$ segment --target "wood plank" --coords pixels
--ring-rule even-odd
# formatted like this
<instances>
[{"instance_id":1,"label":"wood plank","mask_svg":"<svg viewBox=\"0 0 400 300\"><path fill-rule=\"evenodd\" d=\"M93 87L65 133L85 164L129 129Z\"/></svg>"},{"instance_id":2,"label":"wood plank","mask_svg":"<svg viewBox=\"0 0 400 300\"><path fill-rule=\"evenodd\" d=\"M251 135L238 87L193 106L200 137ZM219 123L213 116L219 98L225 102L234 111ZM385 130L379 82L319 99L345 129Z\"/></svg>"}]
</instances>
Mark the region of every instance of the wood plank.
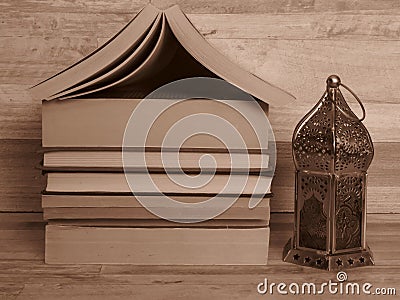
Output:
<instances>
[{"instance_id":1,"label":"wood plank","mask_svg":"<svg viewBox=\"0 0 400 300\"><path fill-rule=\"evenodd\" d=\"M49 13L58 12L89 12L93 13L106 12L127 12L127 11L135 13L137 12L150 2L150 0L123 0L115 2L113 1L102 1L100 2L96 0L78 1L63 0L59 1L45 0L35 1L37 0L23 0L16 2L12 0L3 0L0 4L1 10L7 12L14 12L18 11L31 12L45 12Z\"/></svg>"},{"instance_id":2,"label":"wood plank","mask_svg":"<svg viewBox=\"0 0 400 300\"><path fill-rule=\"evenodd\" d=\"M236 39L257 39L302 40L316 39L349 40L355 41L360 40L398 40L400 36L399 24L400 20L399 15L391 17L387 19L382 18L382 14L371 14L358 11L356 14L351 14L333 13L324 15L322 19L320 13L285 14L222 14L217 16L212 14L189 14L188 17L196 28L204 35L208 38L212 38L225 39L229 38Z\"/></svg>"},{"instance_id":3,"label":"wood plank","mask_svg":"<svg viewBox=\"0 0 400 300\"><path fill-rule=\"evenodd\" d=\"M107 37L112 36L124 27L135 15L135 13L111 13L105 12L101 13L85 12L67 12L63 11L50 13L47 10L42 12L28 12L24 11L12 12L4 12L0 13L0 18L5 21L0 29L0 36L4 37L29 36L70 37L81 37L86 36Z\"/></svg>"},{"instance_id":4,"label":"wood plank","mask_svg":"<svg viewBox=\"0 0 400 300\"><path fill-rule=\"evenodd\" d=\"M65 63L71 65L97 48L97 40L95 36L89 36L71 37L67 36L55 37L37 37L23 36L19 37L9 36L7 37L1 37L0 52L0 63L5 63L9 62L21 64L17 69L25 71L25 66L22 64L32 62L50 64L55 62L59 64Z\"/></svg>"},{"instance_id":5,"label":"wood plank","mask_svg":"<svg viewBox=\"0 0 400 300\"><path fill-rule=\"evenodd\" d=\"M367 10L375 10L380 11L385 10L394 11L399 8L399 3L394 0L387 0L376 2L368 0L357 1L353 0L337 3L326 0L303 1L299 0L292 1L288 0L279 1L275 0L254 0L250 2L246 2L238 0L224 0L220 1L210 0L201 1L189 0L151 0L152 4L161 9L166 8L177 3L185 13L258 13L263 13L298 12L344 12L354 10L358 11Z\"/></svg>"},{"instance_id":6,"label":"wood plank","mask_svg":"<svg viewBox=\"0 0 400 300\"><path fill-rule=\"evenodd\" d=\"M294 1L286 0L282 1L272 0L256 0L249 2L245 2L237 0L223 0L219 1L211 0L207 0L199 2L194 0L140 0L100 1L93 0L81 1L71 1L65 0L56 2L49 0L41 0L40 2L33 0L21 0L17 3L12 0L3 0L1 3L1 10L8 12L22 11L27 12L85 12L100 13L104 12L123 13L130 12L134 13L138 11L149 2L161 9L167 8L177 3L185 13L211 13L215 14L226 13L289 13L312 12L327 12L370 11L375 11L383 14L387 12L391 13L399 8L399 3L395 0L382 0L378 2L367 0L358 1L354 0L336 3L327 0L303 1L298 0Z\"/></svg>"},{"instance_id":7,"label":"wood plank","mask_svg":"<svg viewBox=\"0 0 400 300\"><path fill-rule=\"evenodd\" d=\"M0 172L2 179L0 182L0 211L24 211L26 212L41 211L40 197L40 193L44 187L44 178L41 174L40 170L36 168L40 162L42 156L37 152L40 148L40 140L0 140Z\"/></svg>"},{"instance_id":8,"label":"wood plank","mask_svg":"<svg viewBox=\"0 0 400 300\"><path fill-rule=\"evenodd\" d=\"M325 15L321 20L321 13L282 14L188 14L188 18L199 31L208 38L280 39L288 40L309 39L327 39L375 40L398 40L400 36L400 15L396 13L385 18L379 13L366 11L361 13L351 14L334 13ZM91 13L80 12L76 13L56 12L52 13L44 12L20 12L10 13L0 13L0 18L4 20L3 26L0 30L0 37L46 36L51 37L86 37L95 36L99 38L106 38L111 37L127 24L134 14L124 13Z\"/></svg>"},{"instance_id":9,"label":"wood plank","mask_svg":"<svg viewBox=\"0 0 400 300\"><path fill-rule=\"evenodd\" d=\"M25 139L41 139L41 101L33 100L28 91L29 86L17 84L0 84L0 135L1 139L14 139L18 138Z\"/></svg>"},{"instance_id":10,"label":"wood plank","mask_svg":"<svg viewBox=\"0 0 400 300\"><path fill-rule=\"evenodd\" d=\"M0 283L0 299L8 300L12 300L16 299L19 294L20 294L22 290L25 286L24 284L4 283Z\"/></svg>"},{"instance_id":11,"label":"wood plank","mask_svg":"<svg viewBox=\"0 0 400 300\"><path fill-rule=\"evenodd\" d=\"M61 71L77 61L85 55L83 55L71 62L67 62L59 64L48 64L46 61L26 64L27 63L20 63L11 61L11 60L6 63L0 62L0 70L2 73L0 77L0 82L5 85L7 85L19 83L23 85L31 87Z\"/></svg>"},{"instance_id":12,"label":"wood plank","mask_svg":"<svg viewBox=\"0 0 400 300\"><path fill-rule=\"evenodd\" d=\"M400 126L400 118L397 117L397 114L392 113L400 110L400 103L385 103L382 101L363 101L366 111L366 120L363 122L370 134L374 142L400 142L400 132L397 130ZM318 101L316 97L312 102L310 98L305 101L299 100L300 101L291 107L271 107L269 117L270 122L274 131L275 137L277 141L290 141L295 127L300 121L305 114L309 112ZM361 116L360 110L358 106L355 102L354 98L347 96L346 100L357 115ZM323 85L323 80L321 79L321 83L320 92Z\"/></svg>"},{"instance_id":13,"label":"wood plank","mask_svg":"<svg viewBox=\"0 0 400 300\"><path fill-rule=\"evenodd\" d=\"M397 50L400 45L399 41L378 41L374 42L358 41L302 40L295 41L250 39L210 39L208 41L232 60L246 69L292 93L296 96L300 105L300 116L312 107L320 98L326 87L325 81L328 76L333 73L339 74L343 82L353 89L366 105L367 115L367 120L376 117L380 120L382 115L369 108L370 102L377 103L398 104L399 97L396 92L396 76L400 63L399 54ZM288 107L270 107L270 116L279 115L285 110L292 110ZM355 111L359 112L358 108L353 100L345 94ZM303 104L308 108L301 108ZM389 113L385 117L393 115Z\"/></svg>"},{"instance_id":14,"label":"wood plank","mask_svg":"<svg viewBox=\"0 0 400 300\"><path fill-rule=\"evenodd\" d=\"M38 213L0 213L0 260L13 260L17 259L28 260L44 260L44 224L42 214Z\"/></svg>"}]
</instances>

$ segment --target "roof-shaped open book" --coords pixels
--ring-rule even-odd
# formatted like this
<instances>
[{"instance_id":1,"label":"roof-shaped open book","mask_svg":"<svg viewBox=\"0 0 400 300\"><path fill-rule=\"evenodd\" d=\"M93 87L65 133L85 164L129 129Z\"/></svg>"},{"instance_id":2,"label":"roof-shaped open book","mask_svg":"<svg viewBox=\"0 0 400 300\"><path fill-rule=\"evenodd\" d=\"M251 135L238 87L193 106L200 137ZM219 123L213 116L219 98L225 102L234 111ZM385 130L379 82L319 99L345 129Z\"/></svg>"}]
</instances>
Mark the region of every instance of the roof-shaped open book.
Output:
<instances>
[{"instance_id":1,"label":"roof-shaped open book","mask_svg":"<svg viewBox=\"0 0 400 300\"><path fill-rule=\"evenodd\" d=\"M232 62L210 45L195 28L178 6L174 6L162 12L149 4L137 14L124 28L106 43L95 51L77 63L35 86L31 90L34 96L42 100L77 98L142 98L162 85L179 79L198 76L219 78L223 79L260 100L273 105L281 105L293 100L293 96L241 68Z\"/></svg>"}]
</instances>

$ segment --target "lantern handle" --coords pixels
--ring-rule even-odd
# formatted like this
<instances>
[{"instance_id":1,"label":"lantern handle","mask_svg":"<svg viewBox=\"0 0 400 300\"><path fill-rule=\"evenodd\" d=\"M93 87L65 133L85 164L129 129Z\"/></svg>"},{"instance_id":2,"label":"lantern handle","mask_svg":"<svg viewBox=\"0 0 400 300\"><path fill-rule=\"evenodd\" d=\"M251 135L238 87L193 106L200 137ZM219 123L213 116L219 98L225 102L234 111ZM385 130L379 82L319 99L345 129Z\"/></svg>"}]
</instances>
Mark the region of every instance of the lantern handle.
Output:
<instances>
[{"instance_id":1,"label":"lantern handle","mask_svg":"<svg viewBox=\"0 0 400 300\"><path fill-rule=\"evenodd\" d=\"M356 119L360 121L361 122L365 119L366 115L365 109L361 101L357 95L347 86L340 82L339 81L339 85L343 86L357 101L359 104L362 110L362 118L358 118L356 115ZM342 110L338 105L337 107L338 109L349 118L351 119L355 119L354 117L350 115L346 112Z\"/></svg>"}]
</instances>

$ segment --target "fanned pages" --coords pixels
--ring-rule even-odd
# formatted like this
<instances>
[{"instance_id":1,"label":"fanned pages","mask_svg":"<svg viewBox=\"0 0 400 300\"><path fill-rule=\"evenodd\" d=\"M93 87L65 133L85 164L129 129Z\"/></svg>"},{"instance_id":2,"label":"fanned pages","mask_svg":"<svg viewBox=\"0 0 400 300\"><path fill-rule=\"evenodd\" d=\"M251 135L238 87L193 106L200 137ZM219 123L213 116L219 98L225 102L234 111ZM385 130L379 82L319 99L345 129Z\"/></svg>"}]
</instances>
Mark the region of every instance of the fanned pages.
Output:
<instances>
[{"instance_id":1,"label":"fanned pages","mask_svg":"<svg viewBox=\"0 0 400 300\"><path fill-rule=\"evenodd\" d=\"M133 70L128 74L123 77L108 84L92 89L88 89L88 91L80 92L75 93L71 95L67 94L67 95L59 98L63 99L67 99L73 97L81 97L85 95L94 93L99 92L129 81L138 81L156 69L161 69L168 64L172 57L176 49L177 45L173 43L167 43L168 28L165 22L165 17L162 17L162 21L161 32L156 43L154 48L142 64L138 68ZM50 99L54 99L53 97Z\"/></svg>"},{"instance_id":2,"label":"fanned pages","mask_svg":"<svg viewBox=\"0 0 400 300\"><path fill-rule=\"evenodd\" d=\"M151 5L147 5L144 9L137 14L134 19L129 22L121 31L101 47L77 63L63 71L33 87L31 91L33 95L41 99L47 99L54 95L72 87L97 75L111 67L139 45L148 32L157 17L161 13L158 9Z\"/></svg>"},{"instance_id":3,"label":"fanned pages","mask_svg":"<svg viewBox=\"0 0 400 300\"><path fill-rule=\"evenodd\" d=\"M181 10L176 5L161 13L150 4L138 14L126 27L107 43L92 54L73 66L32 88L32 92L42 99L46 100L75 98L84 96L88 98L98 98L102 96L115 93L130 89L129 93L135 93L135 90L143 88L145 93L149 93L155 89L169 82L188 77L215 77L223 79L268 104L280 105L286 104L294 99L292 95L270 84L237 66L209 44L190 22Z\"/></svg>"},{"instance_id":4,"label":"fanned pages","mask_svg":"<svg viewBox=\"0 0 400 300\"><path fill-rule=\"evenodd\" d=\"M126 60L122 60L121 63L104 74L91 80L50 97L49 100L58 98L62 98L77 92L81 95L86 94L80 91L88 90L92 92L106 88L113 85L121 79L122 74L129 74L130 70L135 67L142 64L149 57L147 57L152 50L151 47L154 47L154 42L157 41L157 36L159 35L162 28L162 24L160 21L164 15L160 13L143 41L132 53Z\"/></svg>"}]
</instances>

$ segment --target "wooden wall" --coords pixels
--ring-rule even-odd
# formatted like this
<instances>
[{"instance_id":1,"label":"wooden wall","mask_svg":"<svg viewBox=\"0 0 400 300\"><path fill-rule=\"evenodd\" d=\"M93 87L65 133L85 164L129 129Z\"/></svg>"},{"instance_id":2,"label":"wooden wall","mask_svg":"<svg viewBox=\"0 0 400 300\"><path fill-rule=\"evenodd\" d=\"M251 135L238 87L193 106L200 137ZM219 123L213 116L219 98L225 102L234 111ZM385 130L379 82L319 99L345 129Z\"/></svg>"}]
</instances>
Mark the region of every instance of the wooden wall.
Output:
<instances>
[{"instance_id":1,"label":"wooden wall","mask_svg":"<svg viewBox=\"0 0 400 300\"><path fill-rule=\"evenodd\" d=\"M158 7L163 9L177 2L193 23L206 37L208 41L233 61L264 79L287 90L297 97L296 105L288 107L271 107L270 115L278 143L279 154L277 176L274 185L275 199L271 202L273 211L291 211L293 207L293 167L290 149L290 138L295 125L320 97L324 91L326 77L333 73L341 76L343 82L353 88L365 104L367 115L365 123L375 142L376 155L370 170L368 193L368 213L400 213L400 174L399 170L400 140L400 98L399 93L400 61L400 2L396 0L359 0L339 1L317 0L255 0L251 1L229 0L151 0ZM40 194L44 181L39 170L35 169L41 158L37 152L40 148L41 129L40 102L33 100L27 92L27 88L63 69L88 54L123 27L148 0L65 0L61 1L45 0L1 0L0 8L0 212L40 212ZM355 101L347 97L356 112L360 112Z\"/></svg>"}]
</instances>

